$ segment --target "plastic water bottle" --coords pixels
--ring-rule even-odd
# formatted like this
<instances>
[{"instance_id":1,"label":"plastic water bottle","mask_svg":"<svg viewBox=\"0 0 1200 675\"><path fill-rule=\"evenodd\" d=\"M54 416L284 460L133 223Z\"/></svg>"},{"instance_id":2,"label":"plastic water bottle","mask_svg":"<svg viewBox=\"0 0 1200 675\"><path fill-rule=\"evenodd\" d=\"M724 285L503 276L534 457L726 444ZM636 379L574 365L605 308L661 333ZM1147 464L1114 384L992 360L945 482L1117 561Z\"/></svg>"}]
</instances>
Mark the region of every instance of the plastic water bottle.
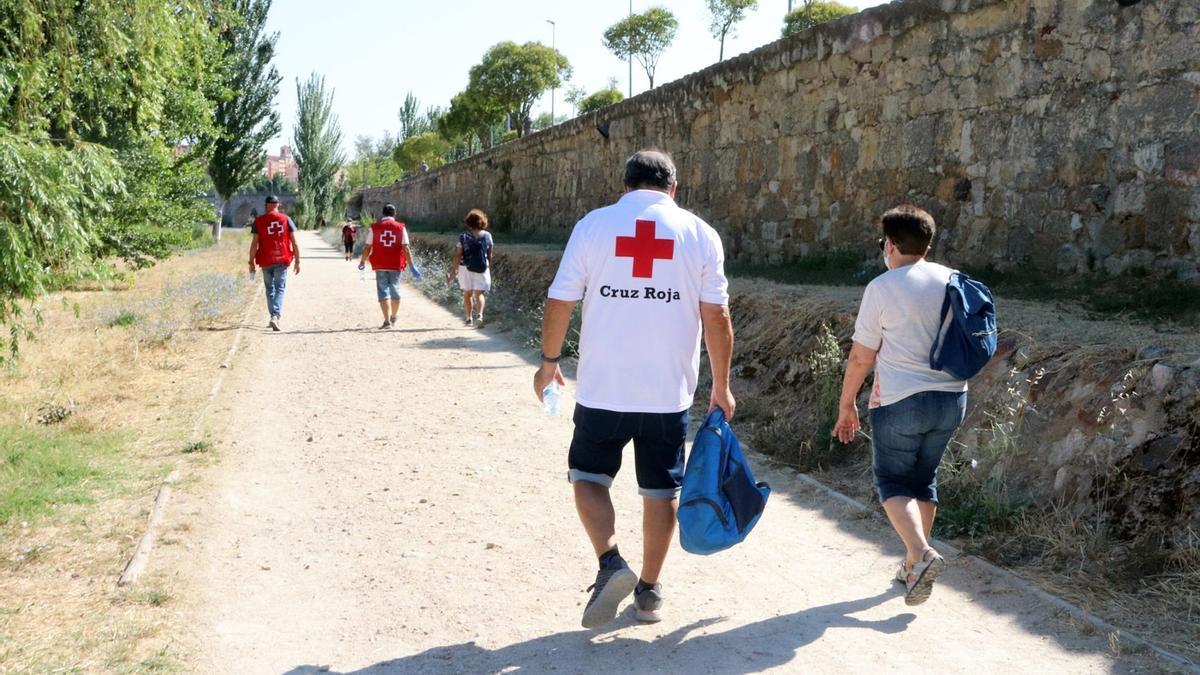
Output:
<instances>
[{"instance_id":1,"label":"plastic water bottle","mask_svg":"<svg viewBox=\"0 0 1200 675\"><path fill-rule=\"evenodd\" d=\"M542 393L544 412L548 415L556 415L560 412L561 396L560 389L557 383L552 382L543 389Z\"/></svg>"},{"instance_id":2,"label":"plastic water bottle","mask_svg":"<svg viewBox=\"0 0 1200 675\"><path fill-rule=\"evenodd\" d=\"M358 267L360 273L359 276L359 282L365 282L366 278L365 265L360 263Z\"/></svg>"},{"instance_id":3,"label":"plastic water bottle","mask_svg":"<svg viewBox=\"0 0 1200 675\"><path fill-rule=\"evenodd\" d=\"M256 277L256 268L252 267L250 270L250 278L252 282Z\"/></svg>"}]
</instances>

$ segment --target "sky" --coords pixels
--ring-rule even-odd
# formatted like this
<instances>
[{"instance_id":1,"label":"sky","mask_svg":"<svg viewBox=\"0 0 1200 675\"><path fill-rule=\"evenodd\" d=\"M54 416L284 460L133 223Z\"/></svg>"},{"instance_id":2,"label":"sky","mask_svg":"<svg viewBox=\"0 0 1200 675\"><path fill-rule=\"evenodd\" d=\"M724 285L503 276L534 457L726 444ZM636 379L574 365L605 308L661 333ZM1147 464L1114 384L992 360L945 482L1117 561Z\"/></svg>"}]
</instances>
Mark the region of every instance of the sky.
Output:
<instances>
[{"instance_id":1,"label":"sky","mask_svg":"<svg viewBox=\"0 0 1200 675\"><path fill-rule=\"evenodd\" d=\"M279 33L275 65L283 77L277 102L284 131L267 148L273 154L291 138L296 114L296 82L315 72L325 77L327 88L334 89L334 109L342 127L343 147L349 160L356 136L378 137L398 131L398 111L407 92L412 91L423 106L448 106L451 97L466 87L469 70L491 46L501 41L554 43L574 67L569 85L580 86L590 93L606 86L610 78L618 78L618 88L628 95L628 65L602 47L602 31L628 14L630 0L392 0L384 3L377 0L274 0L268 20L268 30ZM704 0L632 0L634 13L662 5L674 13L680 24L674 44L660 58L655 80L658 86L709 66L718 60L719 42L709 34L709 17ZM788 0L759 0L759 8L736 27L736 35L726 38L725 58L755 49L779 38ZM634 61L633 94L647 90L647 76ZM556 92L554 108L557 117L572 112L561 88ZM886 3L875 0L840 0L860 9ZM534 117L551 109L549 93L535 106Z\"/></svg>"}]
</instances>

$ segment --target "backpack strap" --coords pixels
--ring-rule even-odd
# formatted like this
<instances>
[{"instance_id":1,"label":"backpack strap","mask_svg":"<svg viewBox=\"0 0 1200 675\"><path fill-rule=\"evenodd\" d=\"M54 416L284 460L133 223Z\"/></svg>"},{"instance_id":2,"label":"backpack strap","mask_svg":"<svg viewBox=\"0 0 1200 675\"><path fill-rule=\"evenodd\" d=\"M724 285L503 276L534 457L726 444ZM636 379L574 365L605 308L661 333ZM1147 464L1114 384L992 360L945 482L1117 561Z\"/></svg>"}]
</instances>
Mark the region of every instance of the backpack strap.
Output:
<instances>
[{"instance_id":1,"label":"backpack strap","mask_svg":"<svg viewBox=\"0 0 1200 675\"><path fill-rule=\"evenodd\" d=\"M946 286L940 316L939 327L930 350L929 359L929 366L936 370L942 370L941 354L944 338L948 331L953 318L950 316L951 300L955 278L958 272L954 272Z\"/></svg>"}]
</instances>

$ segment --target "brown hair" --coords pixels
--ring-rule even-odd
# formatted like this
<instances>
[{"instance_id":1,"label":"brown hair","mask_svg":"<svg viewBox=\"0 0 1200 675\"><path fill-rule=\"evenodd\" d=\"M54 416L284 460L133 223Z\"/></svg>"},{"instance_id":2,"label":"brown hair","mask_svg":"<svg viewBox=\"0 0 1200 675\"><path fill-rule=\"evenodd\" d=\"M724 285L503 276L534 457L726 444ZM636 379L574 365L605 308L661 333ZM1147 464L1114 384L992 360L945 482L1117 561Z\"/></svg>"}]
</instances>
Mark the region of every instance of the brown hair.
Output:
<instances>
[{"instance_id":1,"label":"brown hair","mask_svg":"<svg viewBox=\"0 0 1200 675\"><path fill-rule=\"evenodd\" d=\"M909 204L902 204L887 211L881 217L881 225L883 233L897 248L903 255L925 255L936 233L936 227L933 217L923 209Z\"/></svg>"},{"instance_id":2,"label":"brown hair","mask_svg":"<svg viewBox=\"0 0 1200 675\"><path fill-rule=\"evenodd\" d=\"M464 221L465 224L468 228L476 230L487 230L489 223L487 215L481 209L471 209L468 213Z\"/></svg>"}]
</instances>

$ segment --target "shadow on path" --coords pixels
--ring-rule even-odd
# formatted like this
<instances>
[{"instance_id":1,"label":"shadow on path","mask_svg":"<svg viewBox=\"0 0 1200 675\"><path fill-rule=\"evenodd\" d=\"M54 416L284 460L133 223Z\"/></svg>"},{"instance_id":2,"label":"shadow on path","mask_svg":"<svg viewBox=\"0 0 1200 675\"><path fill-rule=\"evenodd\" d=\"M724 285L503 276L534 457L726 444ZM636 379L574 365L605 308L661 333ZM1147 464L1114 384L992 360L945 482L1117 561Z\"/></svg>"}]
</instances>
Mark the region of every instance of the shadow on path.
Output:
<instances>
[{"instance_id":1,"label":"shadow on path","mask_svg":"<svg viewBox=\"0 0 1200 675\"><path fill-rule=\"evenodd\" d=\"M695 622L652 641L622 635L606 639L607 633L584 630L559 633L491 650L472 642L436 647L414 655L381 662L359 670L347 671L343 675L378 675L387 673L538 672L561 670L569 672L605 672L619 662L624 672L753 672L790 663L800 649L816 641L830 628L865 629L887 634L901 633L916 617L908 612L883 620L863 620L850 616L894 598L897 593L886 591L875 596L811 608L791 614L782 615L720 633L703 634L688 638L689 634L725 620L718 618ZM303 665L288 671L284 675L304 675L340 671L321 670L321 666ZM635 624L631 606L608 631L623 629Z\"/></svg>"}]
</instances>

